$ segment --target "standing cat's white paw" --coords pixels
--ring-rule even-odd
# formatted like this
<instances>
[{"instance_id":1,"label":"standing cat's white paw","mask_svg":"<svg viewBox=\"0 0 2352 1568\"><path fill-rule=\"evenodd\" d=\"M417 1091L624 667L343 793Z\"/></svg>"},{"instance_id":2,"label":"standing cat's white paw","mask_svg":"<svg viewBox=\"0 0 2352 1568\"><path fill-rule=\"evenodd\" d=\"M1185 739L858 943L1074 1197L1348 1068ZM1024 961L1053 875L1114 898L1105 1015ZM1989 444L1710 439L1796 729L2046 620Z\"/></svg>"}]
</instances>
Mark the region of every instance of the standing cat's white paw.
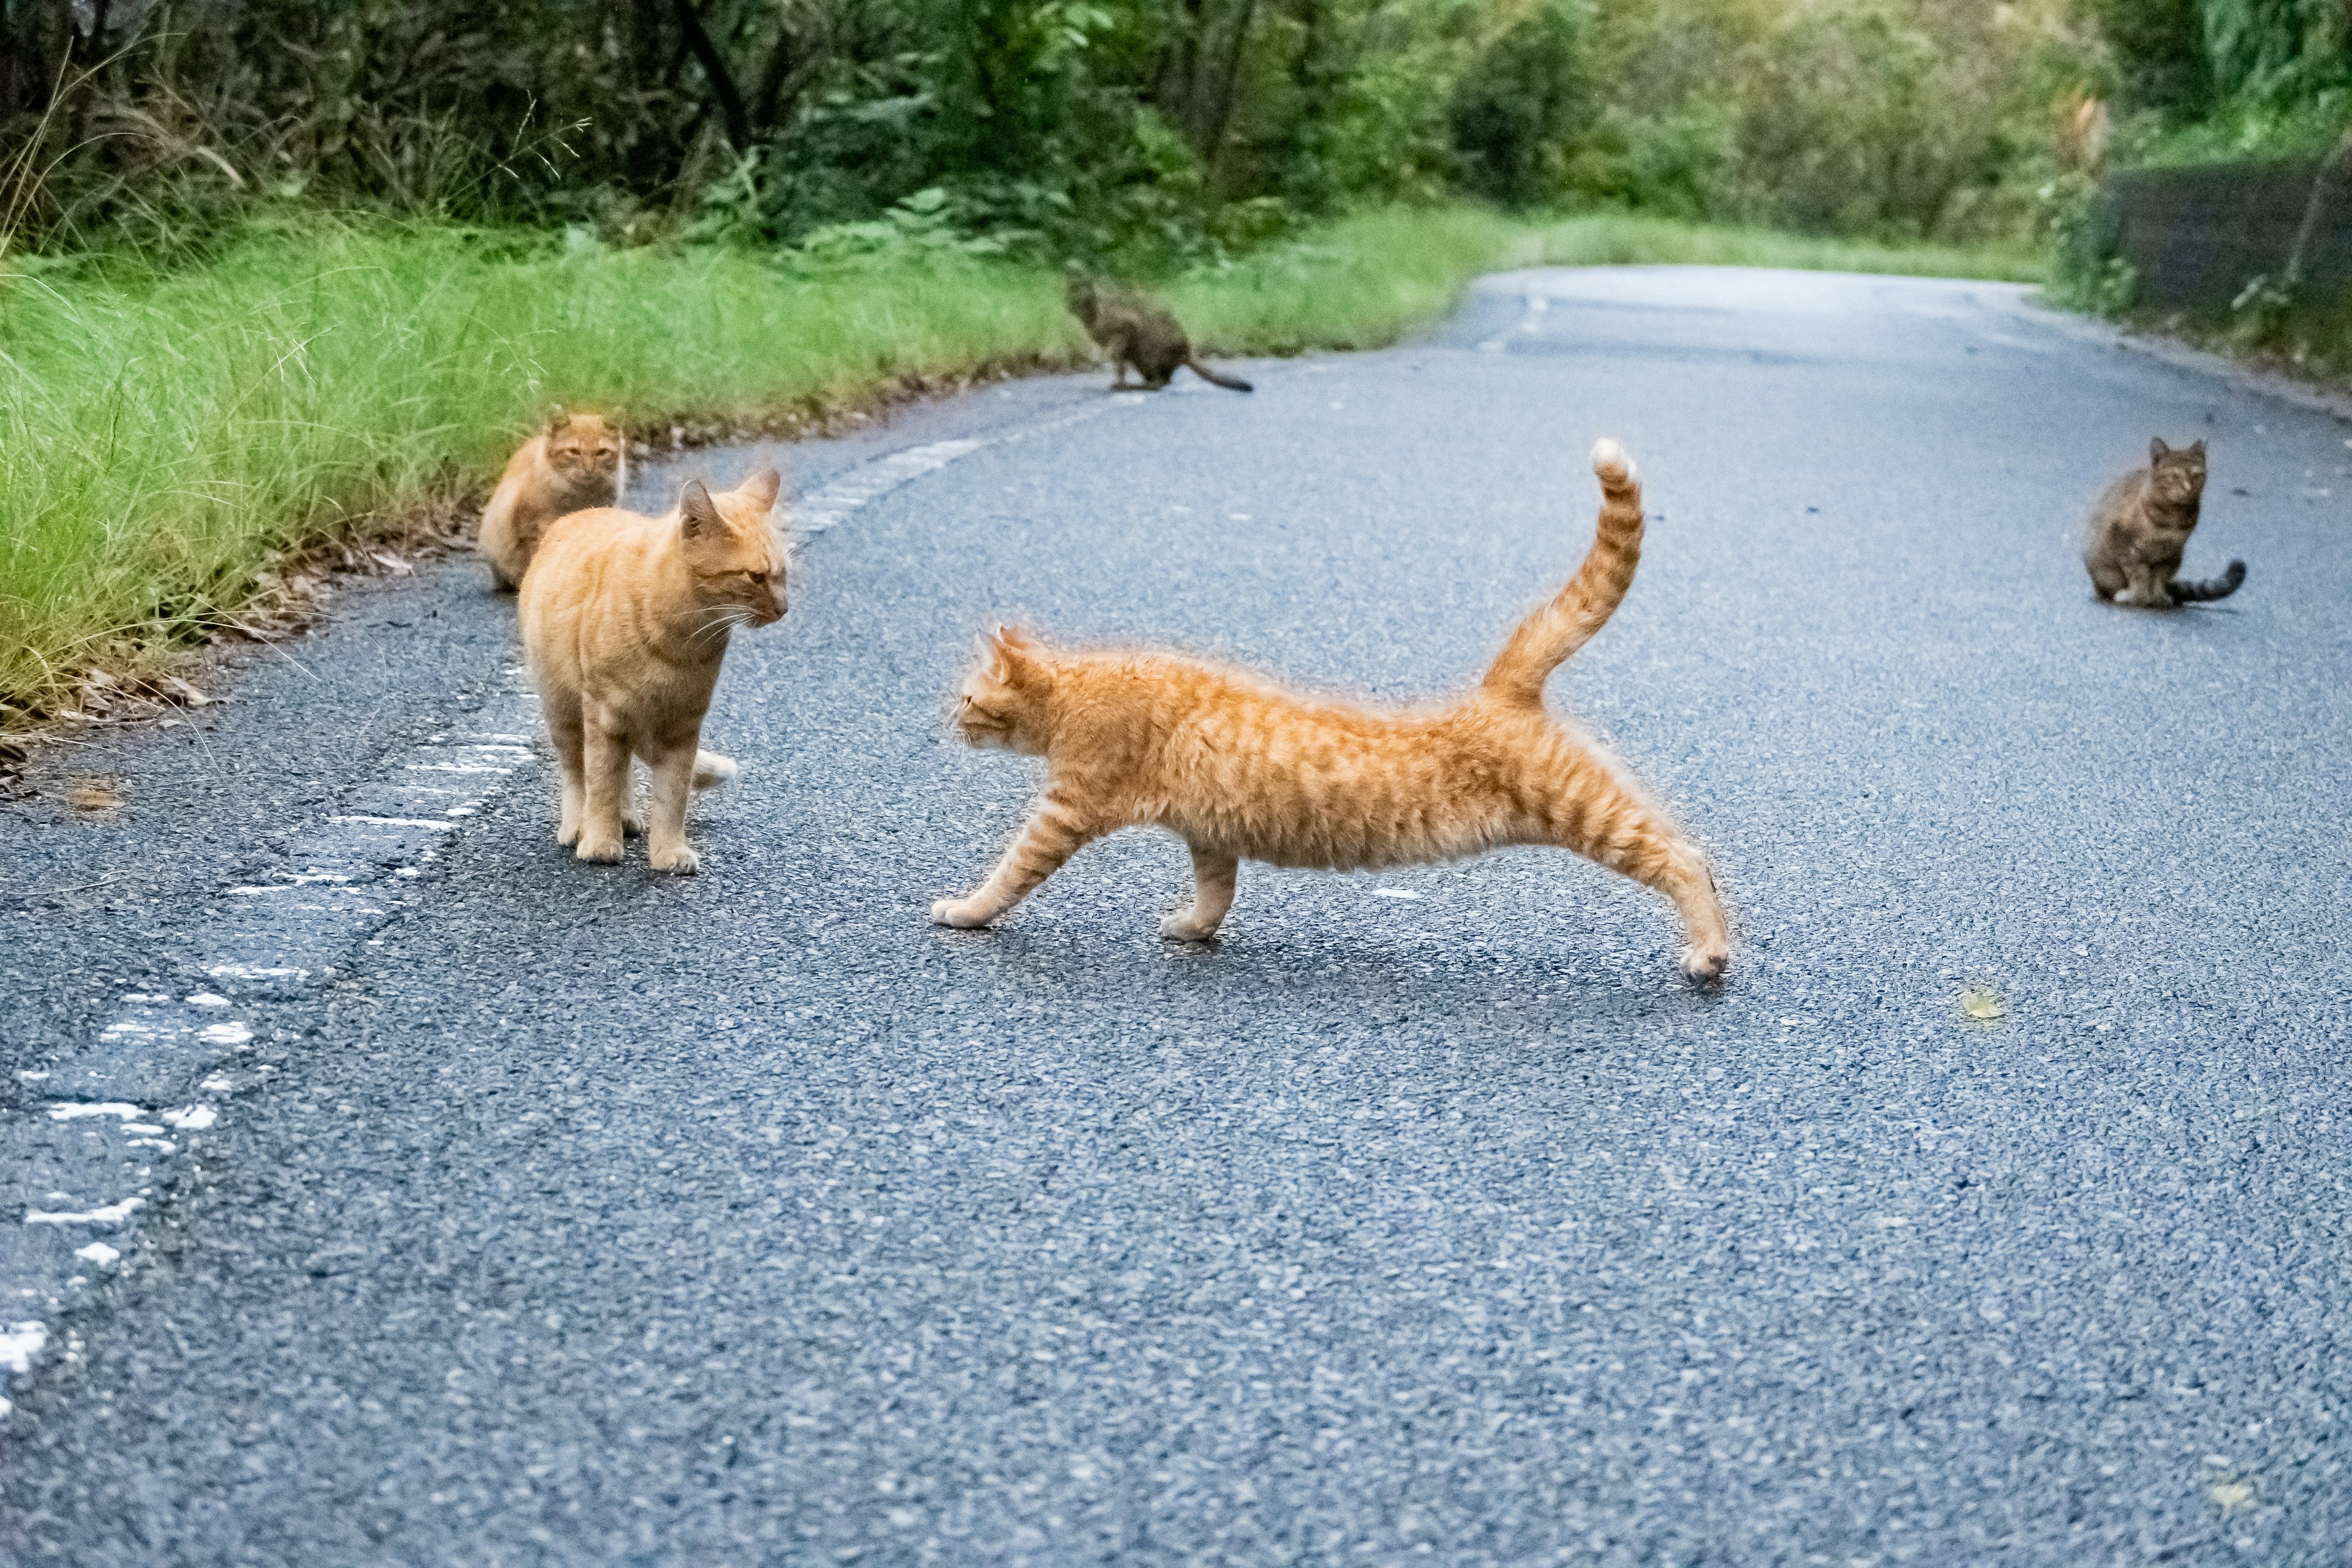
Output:
<instances>
[{"instance_id":1,"label":"standing cat's white paw","mask_svg":"<svg viewBox=\"0 0 2352 1568\"><path fill-rule=\"evenodd\" d=\"M656 870L683 874L695 874L698 869L698 855L689 845L680 843L655 849L649 855L649 864Z\"/></svg>"},{"instance_id":2,"label":"standing cat's white paw","mask_svg":"<svg viewBox=\"0 0 2352 1568\"><path fill-rule=\"evenodd\" d=\"M985 924L986 915L971 900L940 899L931 906L930 917L935 923L956 929L976 929Z\"/></svg>"},{"instance_id":3,"label":"standing cat's white paw","mask_svg":"<svg viewBox=\"0 0 2352 1568\"><path fill-rule=\"evenodd\" d=\"M623 842L617 836L607 837L599 837L583 832L580 837L575 855L582 861L604 864L619 863L624 858Z\"/></svg>"}]
</instances>

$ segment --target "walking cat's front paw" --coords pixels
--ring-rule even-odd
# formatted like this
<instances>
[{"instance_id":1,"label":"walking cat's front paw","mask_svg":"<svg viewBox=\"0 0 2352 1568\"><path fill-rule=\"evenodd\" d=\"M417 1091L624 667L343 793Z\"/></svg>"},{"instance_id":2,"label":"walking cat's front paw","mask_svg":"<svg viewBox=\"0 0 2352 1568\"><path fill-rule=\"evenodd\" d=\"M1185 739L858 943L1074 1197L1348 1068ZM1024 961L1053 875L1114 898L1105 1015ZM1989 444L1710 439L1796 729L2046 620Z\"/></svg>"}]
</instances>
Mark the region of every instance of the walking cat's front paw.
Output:
<instances>
[{"instance_id":1,"label":"walking cat's front paw","mask_svg":"<svg viewBox=\"0 0 2352 1568\"><path fill-rule=\"evenodd\" d=\"M1166 940L1190 942L1208 941L1215 937L1221 921L1201 920L1189 907L1171 913L1163 918L1160 931Z\"/></svg>"},{"instance_id":2,"label":"walking cat's front paw","mask_svg":"<svg viewBox=\"0 0 2352 1568\"><path fill-rule=\"evenodd\" d=\"M931 906L930 917L935 923L956 929L975 929L985 925L989 912L974 900L941 899Z\"/></svg>"},{"instance_id":3,"label":"walking cat's front paw","mask_svg":"<svg viewBox=\"0 0 2352 1568\"><path fill-rule=\"evenodd\" d=\"M1729 957L1728 947L1712 944L1705 947L1695 945L1685 948L1680 965L1685 976L1695 983L1704 985L1714 985L1721 983L1727 969Z\"/></svg>"},{"instance_id":4,"label":"walking cat's front paw","mask_svg":"<svg viewBox=\"0 0 2352 1568\"><path fill-rule=\"evenodd\" d=\"M698 869L698 854L689 846L682 842L652 849L648 858L653 869L681 874L695 874Z\"/></svg>"}]
</instances>

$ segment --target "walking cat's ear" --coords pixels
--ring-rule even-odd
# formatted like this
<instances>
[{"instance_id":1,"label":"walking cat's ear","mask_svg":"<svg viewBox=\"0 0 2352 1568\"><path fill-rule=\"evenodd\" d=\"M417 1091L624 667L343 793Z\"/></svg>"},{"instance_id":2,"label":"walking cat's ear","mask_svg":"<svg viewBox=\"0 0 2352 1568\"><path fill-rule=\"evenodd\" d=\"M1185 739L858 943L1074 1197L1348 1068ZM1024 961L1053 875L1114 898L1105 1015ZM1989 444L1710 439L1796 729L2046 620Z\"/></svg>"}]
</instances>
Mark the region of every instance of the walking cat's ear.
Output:
<instances>
[{"instance_id":1,"label":"walking cat's ear","mask_svg":"<svg viewBox=\"0 0 2352 1568\"><path fill-rule=\"evenodd\" d=\"M781 475L774 467L765 467L746 479L739 488L740 492L747 497L763 510L772 509L781 489Z\"/></svg>"},{"instance_id":2,"label":"walking cat's ear","mask_svg":"<svg viewBox=\"0 0 2352 1568\"><path fill-rule=\"evenodd\" d=\"M982 652L987 661L987 672L992 679L1018 687L1036 670L1036 656L1044 645L1024 631L1007 626L1001 626L982 638Z\"/></svg>"},{"instance_id":3,"label":"walking cat's ear","mask_svg":"<svg viewBox=\"0 0 2352 1568\"><path fill-rule=\"evenodd\" d=\"M2152 438L2150 448L2150 462L2159 462L2170 455L2171 449L2161 437Z\"/></svg>"}]
</instances>

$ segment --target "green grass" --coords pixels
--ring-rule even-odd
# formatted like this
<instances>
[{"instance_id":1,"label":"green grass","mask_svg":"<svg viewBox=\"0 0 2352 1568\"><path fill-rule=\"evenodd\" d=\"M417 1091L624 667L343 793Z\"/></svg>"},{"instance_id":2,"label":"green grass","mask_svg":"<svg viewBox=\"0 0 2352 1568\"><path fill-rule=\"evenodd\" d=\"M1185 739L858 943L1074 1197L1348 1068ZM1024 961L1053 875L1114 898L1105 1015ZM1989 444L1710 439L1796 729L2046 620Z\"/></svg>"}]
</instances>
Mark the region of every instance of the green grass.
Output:
<instances>
[{"instance_id":1,"label":"green grass","mask_svg":"<svg viewBox=\"0 0 2352 1568\"><path fill-rule=\"evenodd\" d=\"M1522 265L1717 265L2039 282L2047 275L2043 253L2021 247L1958 247L1809 237L1769 230L1697 225L1659 218L1605 215L1571 218L1537 229Z\"/></svg>"},{"instance_id":2,"label":"green grass","mask_svg":"<svg viewBox=\"0 0 2352 1568\"><path fill-rule=\"evenodd\" d=\"M812 275L733 250L561 253L515 237L446 229L393 231L322 226L255 237L205 268L157 277L55 266L0 278L0 702L37 712L85 666L140 664L190 632L233 617L278 552L488 480L551 402L615 412L630 425L755 423L788 410L851 405L904 376L947 376L992 365L1067 362L1084 347L1050 273L986 261L909 258ZM1612 216L1531 226L1471 209L1369 213L1233 264L1171 279L1167 291L1201 342L1225 354L1376 347L1444 312L1480 271L1545 262L1709 262L2000 277L2039 276L2032 258L2002 253L1907 250Z\"/></svg>"}]
</instances>

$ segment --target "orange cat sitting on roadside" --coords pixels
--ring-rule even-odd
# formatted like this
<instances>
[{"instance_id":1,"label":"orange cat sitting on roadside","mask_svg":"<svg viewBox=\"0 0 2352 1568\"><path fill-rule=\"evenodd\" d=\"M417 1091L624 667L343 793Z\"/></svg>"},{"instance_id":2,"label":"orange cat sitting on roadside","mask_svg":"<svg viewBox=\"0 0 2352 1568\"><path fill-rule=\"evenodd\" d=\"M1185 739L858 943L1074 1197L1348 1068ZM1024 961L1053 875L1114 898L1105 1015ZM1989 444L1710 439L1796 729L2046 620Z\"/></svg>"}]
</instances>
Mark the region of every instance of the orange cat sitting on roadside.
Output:
<instances>
[{"instance_id":1,"label":"orange cat sitting on roadside","mask_svg":"<svg viewBox=\"0 0 2352 1568\"><path fill-rule=\"evenodd\" d=\"M477 548L489 561L496 587L512 592L520 584L549 524L573 511L614 506L625 484L625 447L619 429L596 415L571 416L559 407L552 413L543 432L524 444L513 456L482 514Z\"/></svg>"},{"instance_id":2,"label":"orange cat sitting on roadside","mask_svg":"<svg viewBox=\"0 0 2352 1568\"><path fill-rule=\"evenodd\" d=\"M1152 650L1062 650L1006 628L995 632L960 689L955 721L967 742L1045 758L1045 788L1028 820L983 884L966 897L938 900L931 918L952 927L981 927L1013 908L1088 841L1129 826L1165 826L1189 845L1195 883L1192 902L1162 921L1165 937L1195 942L1213 936L1233 903L1241 858L1289 867L1348 869L1449 860L1514 844L1565 847L1671 898L1685 926L1682 967L1694 981L1718 981L1729 962L1729 930L1704 854L1594 743L1547 711L1542 690L1550 673L1607 623L1634 579L1643 526L1641 492L1623 448L1604 439L1591 458L1604 495L1594 543L1569 584L1517 628L1476 691L1446 707L1386 711L1294 693L1250 673Z\"/></svg>"},{"instance_id":3,"label":"orange cat sitting on roadside","mask_svg":"<svg viewBox=\"0 0 2352 1568\"><path fill-rule=\"evenodd\" d=\"M573 512L551 527L521 581L520 616L522 641L563 773L558 839L586 861L618 862L629 817L631 757L643 758L650 773L649 862L656 870L691 873L699 862L684 832L689 790L710 788L737 773L732 761L698 749L701 727L733 629L771 625L785 615L789 546L773 516L782 481L775 468L762 468L733 490L711 494L699 480L685 484L677 508L657 519L608 508Z\"/></svg>"}]
</instances>

